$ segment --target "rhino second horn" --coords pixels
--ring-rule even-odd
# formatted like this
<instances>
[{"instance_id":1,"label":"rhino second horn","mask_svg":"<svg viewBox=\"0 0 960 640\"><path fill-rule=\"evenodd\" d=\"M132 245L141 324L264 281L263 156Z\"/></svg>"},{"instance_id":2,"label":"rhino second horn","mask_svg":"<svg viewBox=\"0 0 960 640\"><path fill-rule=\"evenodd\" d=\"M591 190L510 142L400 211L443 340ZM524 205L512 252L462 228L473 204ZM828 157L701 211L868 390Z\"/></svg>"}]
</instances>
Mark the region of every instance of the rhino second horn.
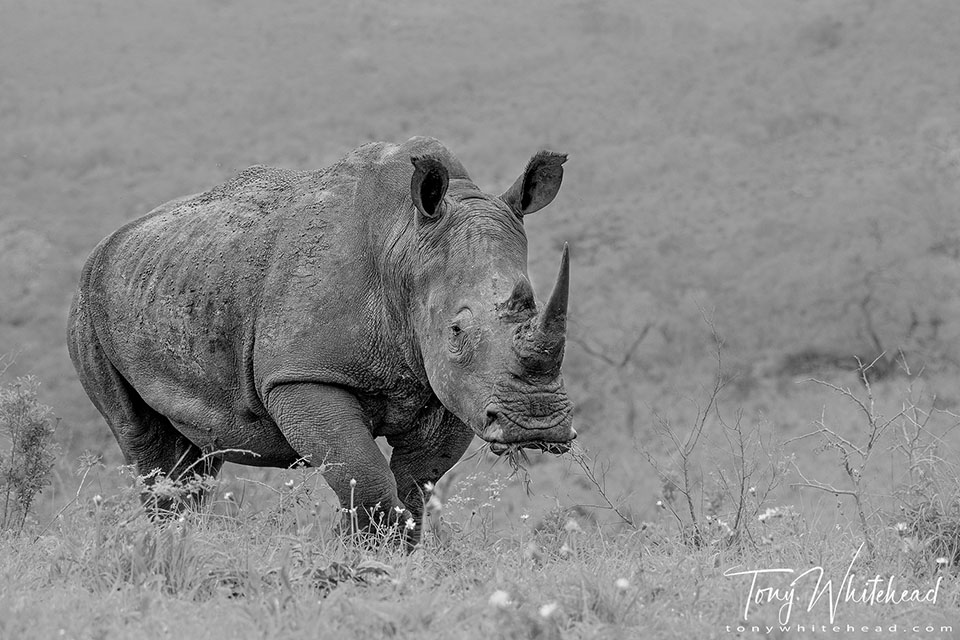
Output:
<instances>
[{"instance_id":1,"label":"rhino second horn","mask_svg":"<svg viewBox=\"0 0 960 640\"><path fill-rule=\"evenodd\" d=\"M521 276L515 285L510 296L504 306L510 312L517 312L529 308L534 308L534 293L531 285L526 277Z\"/></svg>"}]
</instances>

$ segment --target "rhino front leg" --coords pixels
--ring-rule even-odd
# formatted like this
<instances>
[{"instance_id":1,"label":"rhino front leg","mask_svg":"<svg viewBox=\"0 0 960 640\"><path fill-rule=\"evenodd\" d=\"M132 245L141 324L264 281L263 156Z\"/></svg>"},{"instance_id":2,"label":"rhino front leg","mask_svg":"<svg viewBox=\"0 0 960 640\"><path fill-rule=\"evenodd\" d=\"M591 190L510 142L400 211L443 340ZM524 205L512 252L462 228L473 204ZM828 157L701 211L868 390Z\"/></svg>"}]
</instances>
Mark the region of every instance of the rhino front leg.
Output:
<instances>
[{"instance_id":1,"label":"rhino front leg","mask_svg":"<svg viewBox=\"0 0 960 640\"><path fill-rule=\"evenodd\" d=\"M425 486L429 483L434 486L446 472L457 463L473 439L473 432L453 414L437 403L425 411L412 431L387 439L393 448L390 464L397 484L399 498L413 517L416 527L407 538L413 544L419 542L422 531L422 518L425 499L430 498Z\"/></svg>"},{"instance_id":2,"label":"rhino front leg","mask_svg":"<svg viewBox=\"0 0 960 640\"><path fill-rule=\"evenodd\" d=\"M266 407L286 439L295 451L315 466L324 465L323 476L337 496L342 509L356 508L356 522L360 531L371 531L378 525L387 525L398 522L403 523L411 516L398 498L396 483L385 459L374 441L359 403L355 396L342 388L328 385L303 383L280 385L271 390L266 400ZM349 532L353 515L346 511L342 525Z\"/></svg>"}]
</instances>

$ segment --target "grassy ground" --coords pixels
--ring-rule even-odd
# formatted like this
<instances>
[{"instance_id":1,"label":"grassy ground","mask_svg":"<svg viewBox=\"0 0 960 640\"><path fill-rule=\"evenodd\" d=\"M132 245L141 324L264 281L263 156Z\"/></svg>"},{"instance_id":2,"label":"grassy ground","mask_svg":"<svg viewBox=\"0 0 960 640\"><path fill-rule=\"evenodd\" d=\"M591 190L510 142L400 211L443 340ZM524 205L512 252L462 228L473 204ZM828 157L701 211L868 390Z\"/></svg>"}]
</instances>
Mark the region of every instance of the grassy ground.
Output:
<instances>
[{"instance_id":1,"label":"grassy ground","mask_svg":"<svg viewBox=\"0 0 960 640\"><path fill-rule=\"evenodd\" d=\"M935 460L956 460L952 413L960 412L960 126L957 116L960 9L950 0L910 3L813 0L468 3L288 2L282 8L241 0L190 2L0 0L0 354L16 355L5 379L32 372L42 380L41 399L63 418L56 435L63 451L26 535L0 542L0 637L86 637L239 637L356 636L725 637L742 616L747 584L722 574L728 567L824 567L837 581L865 534L852 496L793 486L805 477L848 491L855 483L825 428L850 442L863 443L870 426L852 401L821 385L795 382L814 374L863 394L851 363L903 350L919 381L898 373L874 384L877 412L892 418L906 405L932 410L925 435L948 433ZM571 335L564 367L587 457L531 460L532 497L509 470L481 454L461 464L441 485L449 525L408 558L386 550L360 553L331 538L332 497L321 485L311 489L311 501L288 511L294 473L226 467L212 513L193 514L170 530L157 530L138 516L113 438L81 390L62 339L67 309L84 258L101 237L167 199L208 188L253 163L317 169L370 139L401 141L414 134L436 135L456 152L479 185L493 192L507 188L532 152L546 146L571 154L558 201L529 221L531 275L541 294L552 278L563 241L572 250ZM859 479L878 553L860 571L926 586L936 577L935 554L915 545L938 536L894 530L925 497L950 506L949 468L934 488L917 477L927 458L907 455L910 422L900 415ZM747 546L689 545L690 516L675 488L683 474L674 439L695 431L715 379L714 339L706 314L724 339L723 375L731 377L688 460L700 522L737 513L737 491L711 506L748 457L758 481L772 473L769 462L793 457L777 487L761 501L747 493L753 538ZM950 566L936 605L847 606L838 620L887 626L886 632L842 632L846 637L954 637L940 623L959 629L956 580ZM312 573L339 561L356 573L367 560L391 567L327 590ZM77 460L85 450L103 458L78 492ZM740 411L751 455L737 455L734 426ZM760 514L792 505L798 515L760 524ZM937 632L888 631L890 624L935 624ZM241 512L227 516L226 492L244 497ZM793 620L827 624L822 606ZM776 607L759 606L749 620L773 621ZM495 590L507 591L512 604L497 608L488 601ZM542 619L539 607L556 602L556 614ZM531 538L539 544L539 565L526 547ZM949 534L949 512L934 529ZM571 516L584 532L562 529ZM761 635L793 638L796 630Z\"/></svg>"},{"instance_id":2,"label":"grassy ground","mask_svg":"<svg viewBox=\"0 0 960 640\"><path fill-rule=\"evenodd\" d=\"M843 590L851 559L863 537L848 527L824 526L809 514L783 509L781 514L749 525L755 540L741 547L723 544L719 527L702 548L683 544L668 518L644 524L640 529L596 527L576 512L561 509L538 521L520 514L496 523L501 481L494 476L446 496L443 509L431 515L424 545L409 556L389 545L355 546L329 533L333 509L318 496L318 477L300 473L289 487L282 485L266 501L247 495L238 501L222 497L205 511L189 513L160 527L145 519L131 493L100 500L88 495L39 537L8 538L0 542L0 638L160 638L345 638L618 638L831 637L836 624L844 637L953 638L959 634L960 585L951 572L908 548L892 526L879 530L882 551L872 560L861 555L852 569L857 592L874 576L893 577L897 588L927 593L939 584L936 603L868 604L840 601L832 623L826 596L812 606L816 576L799 581L794 611L785 613L782 600L761 597L749 604L750 577L724 575L752 569L823 569L824 580ZM787 588L787 580L761 578L757 586Z\"/></svg>"},{"instance_id":3,"label":"grassy ground","mask_svg":"<svg viewBox=\"0 0 960 640\"><path fill-rule=\"evenodd\" d=\"M824 411L807 430L792 433L786 423L711 412L712 391L696 400L702 421L683 425L659 414L659 436L632 446L629 453L592 456L578 449L558 461L535 459L516 475L479 451L461 462L436 488L438 497L426 519L424 541L411 555L404 554L386 537L360 543L335 535L336 501L316 471L228 472L212 487L210 503L157 524L145 516L127 471L85 456L69 477L63 463L44 503L21 534L0 537L0 638L134 638L481 637L524 638L853 637L960 638L960 483L955 462L957 415L935 411L917 379L904 389L887 382L846 391L816 385ZM623 482L644 478L652 467L662 472L657 484L624 492ZM870 593L893 588L893 602ZM795 439L814 428L822 431L814 437ZM782 572L752 578L755 570ZM723 406L726 387L714 398ZM844 473L844 458L857 470ZM689 447L700 423L700 439ZM676 444L689 456L685 465ZM535 495L524 493L526 479Z\"/></svg>"}]
</instances>

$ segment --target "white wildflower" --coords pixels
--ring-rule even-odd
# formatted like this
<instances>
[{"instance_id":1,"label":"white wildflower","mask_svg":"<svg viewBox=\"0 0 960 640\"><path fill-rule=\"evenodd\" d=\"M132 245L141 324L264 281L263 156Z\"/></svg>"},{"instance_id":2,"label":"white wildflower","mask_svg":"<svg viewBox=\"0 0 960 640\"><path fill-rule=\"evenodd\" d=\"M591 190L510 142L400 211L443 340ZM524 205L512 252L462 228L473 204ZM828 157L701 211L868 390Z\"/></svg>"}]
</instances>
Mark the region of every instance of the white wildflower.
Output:
<instances>
[{"instance_id":1,"label":"white wildflower","mask_svg":"<svg viewBox=\"0 0 960 640\"><path fill-rule=\"evenodd\" d=\"M356 487L357 483L356 479L355 478L351 478L350 483L350 487L352 488Z\"/></svg>"},{"instance_id":2,"label":"white wildflower","mask_svg":"<svg viewBox=\"0 0 960 640\"><path fill-rule=\"evenodd\" d=\"M936 559L936 563L941 566L950 564L949 563L949 559L945 557L939 557Z\"/></svg>"},{"instance_id":3,"label":"white wildflower","mask_svg":"<svg viewBox=\"0 0 960 640\"><path fill-rule=\"evenodd\" d=\"M102 504L103 500L102 495L98 494L93 497L93 501L96 507L100 507Z\"/></svg>"},{"instance_id":4,"label":"white wildflower","mask_svg":"<svg viewBox=\"0 0 960 640\"><path fill-rule=\"evenodd\" d=\"M773 508L767 508L764 513L763 513L758 516L758 520L761 522L765 522L767 520L773 518L778 517L782 514L777 509Z\"/></svg>"},{"instance_id":5,"label":"white wildflower","mask_svg":"<svg viewBox=\"0 0 960 640\"><path fill-rule=\"evenodd\" d=\"M424 490L429 493L433 491L434 489L434 485L433 483L428 481L424 485Z\"/></svg>"},{"instance_id":6,"label":"white wildflower","mask_svg":"<svg viewBox=\"0 0 960 640\"><path fill-rule=\"evenodd\" d=\"M630 582L625 578L618 578L615 582L615 586L618 590L622 591L626 591L630 586Z\"/></svg>"},{"instance_id":7,"label":"white wildflower","mask_svg":"<svg viewBox=\"0 0 960 640\"><path fill-rule=\"evenodd\" d=\"M549 618L558 610L559 606L556 602L552 602L542 605L539 609L539 614L542 618L547 619Z\"/></svg>"},{"instance_id":8,"label":"white wildflower","mask_svg":"<svg viewBox=\"0 0 960 640\"><path fill-rule=\"evenodd\" d=\"M583 531L576 520L571 518L567 520L564 526L564 530L569 533L578 533Z\"/></svg>"},{"instance_id":9,"label":"white wildflower","mask_svg":"<svg viewBox=\"0 0 960 640\"><path fill-rule=\"evenodd\" d=\"M413 518L411 517L406 520L405 524L405 528L408 530L412 530L416 528L416 524Z\"/></svg>"},{"instance_id":10,"label":"white wildflower","mask_svg":"<svg viewBox=\"0 0 960 640\"><path fill-rule=\"evenodd\" d=\"M513 603L508 592L501 590L496 590L490 595L488 603L495 608L505 608L512 605Z\"/></svg>"},{"instance_id":11,"label":"white wildflower","mask_svg":"<svg viewBox=\"0 0 960 640\"><path fill-rule=\"evenodd\" d=\"M529 518L530 517L529 514L524 513L519 516L521 521L524 522L526 522Z\"/></svg>"},{"instance_id":12,"label":"white wildflower","mask_svg":"<svg viewBox=\"0 0 960 640\"><path fill-rule=\"evenodd\" d=\"M573 552L572 548L568 544L564 543L559 550L559 554L561 558L567 558L571 556Z\"/></svg>"},{"instance_id":13,"label":"white wildflower","mask_svg":"<svg viewBox=\"0 0 960 640\"><path fill-rule=\"evenodd\" d=\"M663 501L661 500L657 500L656 505L659 508L664 508L665 506Z\"/></svg>"},{"instance_id":14,"label":"white wildflower","mask_svg":"<svg viewBox=\"0 0 960 640\"><path fill-rule=\"evenodd\" d=\"M289 489L292 489L294 486L294 481L291 479L284 483L284 486Z\"/></svg>"}]
</instances>

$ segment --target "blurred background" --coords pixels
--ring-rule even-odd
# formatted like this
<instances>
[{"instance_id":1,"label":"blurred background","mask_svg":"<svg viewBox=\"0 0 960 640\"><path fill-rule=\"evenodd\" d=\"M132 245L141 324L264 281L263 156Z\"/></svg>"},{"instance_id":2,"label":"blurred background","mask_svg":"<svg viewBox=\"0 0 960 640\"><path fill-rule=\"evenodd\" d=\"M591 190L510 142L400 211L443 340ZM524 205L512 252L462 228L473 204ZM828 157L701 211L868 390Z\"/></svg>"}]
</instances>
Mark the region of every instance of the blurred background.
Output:
<instances>
[{"instance_id":1,"label":"blurred background","mask_svg":"<svg viewBox=\"0 0 960 640\"><path fill-rule=\"evenodd\" d=\"M84 260L100 238L169 199L211 188L252 163L305 169L325 167L364 142L434 135L457 154L481 189L498 194L510 185L534 150L549 148L570 154L563 186L554 204L527 220L531 275L541 296L552 286L560 249L568 241L572 255L571 331L564 371L577 412L581 442L607 469L608 492L630 513L649 517L661 485L641 451L669 458L653 427L665 419L683 434L707 400L717 368L712 323L723 342L723 410L784 441L806 432L825 410L840 431L856 428L842 399L797 380L813 375L856 386L855 358L880 359L875 368L878 397L892 400L907 378L897 363L901 352L942 410L958 410L960 398L960 5L949 0L910 3L869 0L738 0L451 2L186 0L158 3L139 0L0 0L0 353L13 361L5 379L32 373L42 381L41 399L61 415L62 487L70 494L69 469L84 449L103 455L108 466L121 463L119 448L81 388L67 355L64 334L70 300ZM596 502L591 487L567 461L536 457L532 490L545 501ZM795 453L804 465L823 465L809 442L798 441ZM515 487L510 509L527 510L534 504ZM707 444L724 440L712 417L705 431ZM273 481L272 471L227 470ZM884 468L884 481L895 482L896 470ZM469 467L491 469L483 457ZM783 500L802 499L787 488Z\"/></svg>"}]
</instances>

